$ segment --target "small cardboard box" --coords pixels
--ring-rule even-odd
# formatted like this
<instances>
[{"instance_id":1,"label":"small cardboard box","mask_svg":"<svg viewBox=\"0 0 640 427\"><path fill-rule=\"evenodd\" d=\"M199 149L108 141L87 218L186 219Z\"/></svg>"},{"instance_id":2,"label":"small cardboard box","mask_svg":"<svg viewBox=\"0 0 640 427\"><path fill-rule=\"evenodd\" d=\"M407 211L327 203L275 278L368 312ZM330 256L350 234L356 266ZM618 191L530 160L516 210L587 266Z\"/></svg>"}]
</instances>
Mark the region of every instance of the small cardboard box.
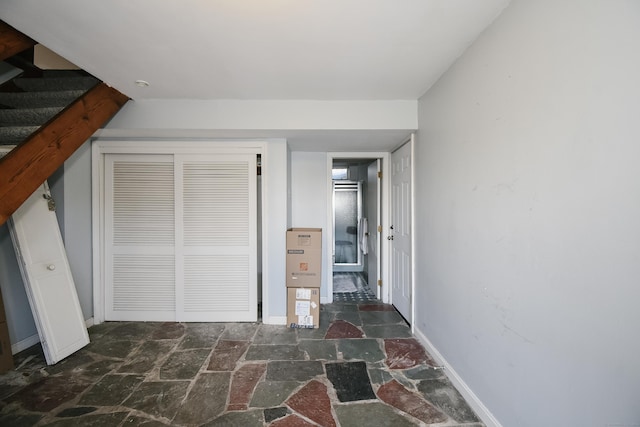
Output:
<instances>
[{"instance_id":1,"label":"small cardboard box","mask_svg":"<svg viewBox=\"0 0 640 427\"><path fill-rule=\"evenodd\" d=\"M287 288L287 326L291 328L298 328L311 329L319 327L320 301L320 288L290 288Z\"/></svg>"},{"instance_id":2,"label":"small cardboard box","mask_svg":"<svg viewBox=\"0 0 640 427\"><path fill-rule=\"evenodd\" d=\"M8 330L7 323L3 321L4 322L0 322L0 373L4 373L14 368L14 364L13 359L10 341Z\"/></svg>"},{"instance_id":3,"label":"small cardboard box","mask_svg":"<svg viewBox=\"0 0 640 427\"><path fill-rule=\"evenodd\" d=\"M322 229L318 228L292 228L287 231L286 242L286 287L321 287L322 258Z\"/></svg>"}]
</instances>

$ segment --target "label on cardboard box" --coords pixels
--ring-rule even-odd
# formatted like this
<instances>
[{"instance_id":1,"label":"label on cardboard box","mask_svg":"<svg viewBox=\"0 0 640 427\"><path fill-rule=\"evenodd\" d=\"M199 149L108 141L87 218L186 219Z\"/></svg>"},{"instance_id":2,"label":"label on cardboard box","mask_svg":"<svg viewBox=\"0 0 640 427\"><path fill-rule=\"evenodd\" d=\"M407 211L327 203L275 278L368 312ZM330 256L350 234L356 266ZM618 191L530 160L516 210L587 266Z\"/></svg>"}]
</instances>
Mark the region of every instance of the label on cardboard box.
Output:
<instances>
[{"instance_id":1,"label":"label on cardboard box","mask_svg":"<svg viewBox=\"0 0 640 427\"><path fill-rule=\"evenodd\" d=\"M295 314L300 317L307 316L309 316L311 307L310 301L296 301L295 308Z\"/></svg>"},{"instance_id":2,"label":"label on cardboard box","mask_svg":"<svg viewBox=\"0 0 640 427\"><path fill-rule=\"evenodd\" d=\"M296 294L296 300L310 300L311 298L311 289L299 288L295 290Z\"/></svg>"}]
</instances>

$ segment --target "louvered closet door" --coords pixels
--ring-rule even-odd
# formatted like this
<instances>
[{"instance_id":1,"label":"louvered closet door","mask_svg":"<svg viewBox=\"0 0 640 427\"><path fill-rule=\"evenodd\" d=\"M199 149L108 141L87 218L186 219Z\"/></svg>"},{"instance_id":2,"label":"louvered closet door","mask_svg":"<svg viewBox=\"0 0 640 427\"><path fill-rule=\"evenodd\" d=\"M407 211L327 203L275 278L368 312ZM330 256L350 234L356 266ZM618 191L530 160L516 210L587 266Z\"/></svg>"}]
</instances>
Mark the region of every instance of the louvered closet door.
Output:
<instances>
[{"instance_id":1,"label":"louvered closet door","mask_svg":"<svg viewBox=\"0 0 640 427\"><path fill-rule=\"evenodd\" d=\"M177 205L183 207L177 211L179 227L176 237L178 276L182 278L177 283L178 321L257 321L257 215L256 156L245 154L236 155L194 156L176 155L176 183Z\"/></svg>"},{"instance_id":2,"label":"louvered closet door","mask_svg":"<svg viewBox=\"0 0 640 427\"><path fill-rule=\"evenodd\" d=\"M175 229L174 160L172 155L129 155L107 154L105 161L105 320L174 321L176 316L175 269Z\"/></svg>"},{"instance_id":3,"label":"louvered closet door","mask_svg":"<svg viewBox=\"0 0 640 427\"><path fill-rule=\"evenodd\" d=\"M181 321L257 321L257 200L255 155L122 155L110 154L105 157L105 320Z\"/></svg>"}]
</instances>

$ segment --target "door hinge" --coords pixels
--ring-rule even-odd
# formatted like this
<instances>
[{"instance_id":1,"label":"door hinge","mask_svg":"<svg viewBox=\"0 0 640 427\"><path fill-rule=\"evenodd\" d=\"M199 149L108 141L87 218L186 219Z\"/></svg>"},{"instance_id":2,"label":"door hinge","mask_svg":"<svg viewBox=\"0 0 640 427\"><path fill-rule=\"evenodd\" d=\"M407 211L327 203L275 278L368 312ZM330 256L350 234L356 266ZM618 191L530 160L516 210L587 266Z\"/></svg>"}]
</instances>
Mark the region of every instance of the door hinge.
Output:
<instances>
[{"instance_id":1,"label":"door hinge","mask_svg":"<svg viewBox=\"0 0 640 427\"><path fill-rule=\"evenodd\" d=\"M382 285L382 280L380 279L378 279L377 284L380 288Z\"/></svg>"},{"instance_id":2,"label":"door hinge","mask_svg":"<svg viewBox=\"0 0 640 427\"><path fill-rule=\"evenodd\" d=\"M382 227L383 226L379 225L377 226L377 230L379 233L382 232Z\"/></svg>"},{"instance_id":3,"label":"door hinge","mask_svg":"<svg viewBox=\"0 0 640 427\"><path fill-rule=\"evenodd\" d=\"M379 170L377 174L378 178L382 178L382 172L380 171Z\"/></svg>"}]
</instances>

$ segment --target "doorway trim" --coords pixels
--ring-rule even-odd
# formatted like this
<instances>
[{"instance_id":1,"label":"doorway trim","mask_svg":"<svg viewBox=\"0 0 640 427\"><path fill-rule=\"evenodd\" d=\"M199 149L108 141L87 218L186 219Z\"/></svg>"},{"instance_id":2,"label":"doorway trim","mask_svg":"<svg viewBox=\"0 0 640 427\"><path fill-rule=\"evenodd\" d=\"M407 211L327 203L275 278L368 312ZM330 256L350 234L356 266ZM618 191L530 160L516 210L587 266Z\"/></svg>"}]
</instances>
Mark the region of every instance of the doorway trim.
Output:
<instances>
[{"instance_id":1,"label":"doorway trim","mask_svg":"<svg viewBox=\"0 0 640 427\"><path fill-rule=\"evenodd\" d=\"M389 178L390 168L390 152L327 152L327 189L333 189L332 174L332 170L334 159L359 159L382 160L381 201L381 222L382 230L379 234L381 246L381 256L380 256L382 288L380 294L382 302L388 303L390 300L390 261L389 252L390 246L387 237L390 224L390 204L389 200L390 194L390 182ZM327 242L324 260L326 266L327 276L327 291L328 289L327 301L322 301L322 303L333 303L333 232L327 232ZM327 221L326 230L333 230L333 191L327 191Z\"/></svg>"}]
</instances>

